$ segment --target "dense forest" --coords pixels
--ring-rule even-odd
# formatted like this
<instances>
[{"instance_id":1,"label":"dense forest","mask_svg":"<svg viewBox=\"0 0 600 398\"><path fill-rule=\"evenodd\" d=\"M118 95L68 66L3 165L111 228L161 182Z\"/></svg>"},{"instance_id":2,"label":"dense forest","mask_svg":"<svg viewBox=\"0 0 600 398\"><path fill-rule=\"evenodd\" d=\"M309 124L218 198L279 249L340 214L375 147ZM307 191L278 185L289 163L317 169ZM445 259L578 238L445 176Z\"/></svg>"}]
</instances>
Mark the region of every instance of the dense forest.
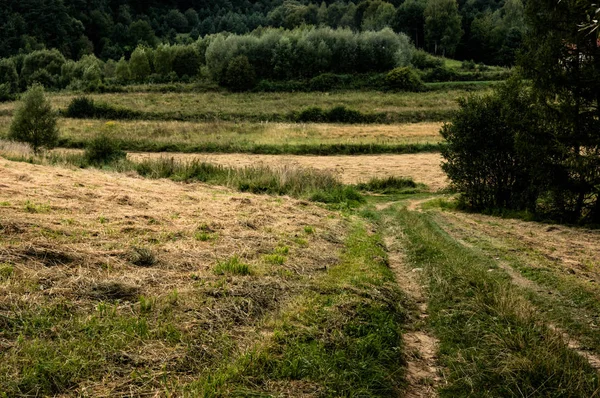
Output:
<instances>
[{"instance_id":1,"label":"dense forest","mask_svg":"<svg viewBox=\"0 0 600 398\"><path fill-rule=\"evenodd\" d=\"M84 55L93 54L103 60L119 60L122 56L129 57L139 44L155 47L160 44L188 44L207 35L223 32L242 34L250 33L260 27L269 27L291 29L307 25L335 28L347 28L354 32L377 31L387 28L407 34L415 45L432 53L489 64L512 65L515 61L515 52L520 47L525 29L523 18L523 3L519 0L402 0L328 1L312 3L307 1L285 0L250 1L246 0L221 0L208 2L196 0L146 1L131 0L2 0L2 12L0 16L0 59L41 49L56 49L68 59L78 60Z\"/></svg>"}]
</instances>

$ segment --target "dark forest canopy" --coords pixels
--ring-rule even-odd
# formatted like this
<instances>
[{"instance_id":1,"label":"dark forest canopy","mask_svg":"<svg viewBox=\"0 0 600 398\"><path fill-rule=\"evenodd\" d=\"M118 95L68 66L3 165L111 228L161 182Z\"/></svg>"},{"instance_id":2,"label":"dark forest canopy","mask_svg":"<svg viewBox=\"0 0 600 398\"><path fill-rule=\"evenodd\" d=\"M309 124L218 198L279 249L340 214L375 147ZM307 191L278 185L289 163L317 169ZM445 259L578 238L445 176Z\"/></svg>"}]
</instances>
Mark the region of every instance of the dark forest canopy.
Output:
<instances>
[{"instance_id":1,"label":"dark forest canopy","mask_svg":"<svg viewBox=\"0 0 600 398\"><path fill-rule=\"evenodd\" d=\"M191 0L180 1L102 0L0 0L0 59L45 48L56 48L67 58L78 59L87 54L94 54L104 60L120 58L131 54L139 43L154 47L161 43L180 44L189 43L204 35L222 32L241 34L250 32L261 26L291 29L303 25L308 25L349 28L355 31L380 30L387 27L407 34L416 46L434 53L491 64L512 65L524 34L523 0L405 0L325 1L312 3L306 0L272 0L268 1L226 0L209 1Z\"/></svg>"}]
</instances>

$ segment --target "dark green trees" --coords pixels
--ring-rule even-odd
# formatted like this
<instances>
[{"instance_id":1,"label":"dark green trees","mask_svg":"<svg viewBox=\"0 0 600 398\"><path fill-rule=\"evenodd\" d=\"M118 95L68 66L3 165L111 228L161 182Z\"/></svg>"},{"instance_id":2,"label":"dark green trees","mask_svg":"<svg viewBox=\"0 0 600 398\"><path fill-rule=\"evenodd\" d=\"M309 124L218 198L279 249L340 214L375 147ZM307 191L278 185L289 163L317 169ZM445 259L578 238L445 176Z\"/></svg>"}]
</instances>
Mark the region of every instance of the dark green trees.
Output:
<instances>
[{"instance_id":1,"label":"dark green trees","mask_svg":"<svg viewBox=\"0 0 600 398\"><path fill-rule=\"evenodd\" d=\"M544 111L544 117L552 126L543 140L549 144L547 150L540 153L539 163L549 162L548 169L544 171L548 177L548 209L568 221L585 220L600 224L600 43L596 35L581 28L581 22L589 19L593 10L588 2L575 0L530 0L527 4L526 14L530 32L526 41L526 50L521 62L525 76L531 80L538 100Z\"/></svg>"},{"instance_id":2,"label":"dark green trees","mask_svg":"<svg viewBox=\"0 0 600 398\"><path fill-rule=\"evenodd\" d=\"M8 138L17 141L29 143L34 151L39 152L40 148L52 148L56 145L58 138L58 131L56 123L57 117L53 111L49 101L45 98L43 86L35 83L23 96L21 106L17 109L9 131Z\"/></svg>"},{"instance_id":3,"label":"dark green trees","mask_svg":"<svg viewBox=\"0 0 600 398\"><path fill-rule=\"evenodd\" d=\"M578 0L530 0L526 6L529 32L525 50L521 58L522 73L531 83L531 96L523 96L523 88L515 88L510 85L485 98L462 100L460 110L450 125L445 126L442 133L449 142L443 153L446 163L443 167L458 188L464 193L463 200L474 209L502 208L534 210L561 221L572 223L582 222L600 225L600 42L597 35L582 27L582 21L589 20L595 11L586 2Z\"/></svg>"},{"instance_id":4,"label":"dark green trees","mask_svg":"<svg viewBox=\"0 0 600 398\"><path fill-rule=\"evenodd\" d=\"M522 84L514 79L497 89L494 94L482 97L474 95L459 101L460 109L451 122L442 128L441 133L448 144L441 149L445 162L442 167L458 190L462 193L462 199L465 205L476 210L494 209L535 210L536 201L540 193L539 187L533 184L533 175L528 142L541 128L539 115L532 106L532 97Z\"/></svg>"}]
</instances>

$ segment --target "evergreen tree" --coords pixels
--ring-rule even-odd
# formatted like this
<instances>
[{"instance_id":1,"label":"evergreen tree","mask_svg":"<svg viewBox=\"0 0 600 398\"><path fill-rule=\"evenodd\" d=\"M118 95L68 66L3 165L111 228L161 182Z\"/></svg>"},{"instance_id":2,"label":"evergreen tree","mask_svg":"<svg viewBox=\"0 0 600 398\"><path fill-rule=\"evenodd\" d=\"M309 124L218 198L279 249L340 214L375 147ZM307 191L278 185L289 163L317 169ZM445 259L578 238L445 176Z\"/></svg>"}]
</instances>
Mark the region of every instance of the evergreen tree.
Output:
<instances>
[{"instance_id":1,"label":"evergreen tree","mask_svg":"<svg viewBox=\"0 0 600 398\"><path fill-rule=\"evenodd\" d=\"M538 157L539 173L545 175L548 179L552 210L566 220L573 222L585 219L600 224L600 44L596 35L582 28L581 23L591 18L593 11L588 2L577 0L528 0L526 14L529 27L524 55L521 60L521 65L526 77L531 80L539 101L545 109L544 119L551 127L545 137L537 145L543 148Z\"/></svg>"}]
</instances>

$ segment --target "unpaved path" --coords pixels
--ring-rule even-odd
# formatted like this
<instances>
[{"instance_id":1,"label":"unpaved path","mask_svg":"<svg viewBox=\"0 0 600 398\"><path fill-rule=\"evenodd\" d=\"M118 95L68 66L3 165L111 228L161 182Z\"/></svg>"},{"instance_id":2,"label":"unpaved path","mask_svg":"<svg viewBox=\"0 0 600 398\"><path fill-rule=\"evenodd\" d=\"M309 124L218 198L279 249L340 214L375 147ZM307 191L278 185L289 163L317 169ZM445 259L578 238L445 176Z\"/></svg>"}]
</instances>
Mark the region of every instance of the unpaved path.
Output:
<instances>
[{"instance_id":1,"label":"unpaved path","mask_svg":"<svg viewBox=\"0 0 600 398\"><path fill-rule=\"evenodd\" d=\"M393 228L385 239L385 243L388 250L389 264L396 277L397 282L400 287L416 306L416 312L411 330L406 331L403 335L407 364L407 372L406 377L408 385L404 396L408 398L428 398L437 397L437 388L441 382L441 369L437 362L437 352L438 340L431 334L423 329L424 323L428 316L427 303L419 278L419 274L423 270L409 268L402 252L393 236L402 232Z\"/></svg>"}]
</instances>

